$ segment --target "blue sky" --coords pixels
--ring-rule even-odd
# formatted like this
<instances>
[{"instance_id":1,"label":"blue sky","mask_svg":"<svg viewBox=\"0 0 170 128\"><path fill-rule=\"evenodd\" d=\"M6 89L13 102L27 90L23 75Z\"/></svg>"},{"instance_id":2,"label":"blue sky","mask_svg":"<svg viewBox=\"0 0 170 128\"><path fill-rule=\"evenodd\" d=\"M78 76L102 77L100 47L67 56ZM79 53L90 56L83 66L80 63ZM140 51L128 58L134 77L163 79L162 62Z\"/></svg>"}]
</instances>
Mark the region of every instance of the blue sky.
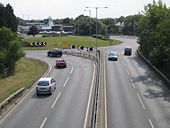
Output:
<instances>
[{"instance_id":1,"label":"blue sky","mask_svg":"<svg viewBox=\"0 0 170 128\"><path fill-rule=\"evenodd\" d=\"M98 18L117 18L121 16L126 16L136 14L144 10L144 6L148 4L153 2L153 0L1 0L2 5L3 4L7 4L8 3L14 8L14 12L17 17L20 17L24 19L45 19L49 17L50 16L54 19L59 19L68 17L71 18L75 18L81 14L85 15L89 15L89 12L83 10L87 7L107 7L109 7L107 9L103 8L98 9L97 14L98 12ZM167 5L167 7L170 7L170 0L163 0L161 1ZM95 18L96 10L92 8L91 11L92 11L91 16Z\"/></svg>"}]
</instances>

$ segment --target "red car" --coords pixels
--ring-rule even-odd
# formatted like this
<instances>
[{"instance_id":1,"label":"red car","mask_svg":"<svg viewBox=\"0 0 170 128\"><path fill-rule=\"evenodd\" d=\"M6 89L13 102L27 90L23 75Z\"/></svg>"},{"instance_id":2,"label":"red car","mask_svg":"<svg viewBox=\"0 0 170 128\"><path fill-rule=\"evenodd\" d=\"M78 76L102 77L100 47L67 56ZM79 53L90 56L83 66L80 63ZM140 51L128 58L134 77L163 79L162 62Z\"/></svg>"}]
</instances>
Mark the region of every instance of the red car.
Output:
<instances>
[{"instance_id":1,"label":"red car","mask_svg":"<svg viewBox=\"0 0 170 128\"><path fill-rule=\"evenodd\" d=\"M56 68L62 67L65 68L67 67L67 64L65 60L61 59L57 59L56 62Z\"/></svg>"}]
</instances>

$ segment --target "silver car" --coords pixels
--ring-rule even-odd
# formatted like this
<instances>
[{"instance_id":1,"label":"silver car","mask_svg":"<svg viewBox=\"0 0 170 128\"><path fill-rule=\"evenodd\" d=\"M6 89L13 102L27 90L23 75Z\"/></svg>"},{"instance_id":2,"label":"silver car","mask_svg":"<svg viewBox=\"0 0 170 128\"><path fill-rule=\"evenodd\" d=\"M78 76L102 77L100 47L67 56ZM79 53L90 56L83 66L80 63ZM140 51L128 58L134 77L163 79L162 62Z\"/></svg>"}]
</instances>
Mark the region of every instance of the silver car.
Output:
<instances>
[{"instance_id":1,"label":"silver car","mask_svg":"<svg viewBox=\"0 0 170 128\"><path fill-rule=\"evenodd\" d=\"M116 52L112 51L108 54L108 60L110 60L117 61L118 59L118 54Z\"/></svg>"},{"instance_id":2,"label":"silver car","mask_svg":"<svg viewBox=\"0 0 170 128\"><path fill-rule=\"evenodd\" d=\"M36 91L37 95L42 94L52 94L52 93L56 88L56 82L53 78L49 77L50 78L40 78L36 86Z\"/></svg>"}]
</instances>

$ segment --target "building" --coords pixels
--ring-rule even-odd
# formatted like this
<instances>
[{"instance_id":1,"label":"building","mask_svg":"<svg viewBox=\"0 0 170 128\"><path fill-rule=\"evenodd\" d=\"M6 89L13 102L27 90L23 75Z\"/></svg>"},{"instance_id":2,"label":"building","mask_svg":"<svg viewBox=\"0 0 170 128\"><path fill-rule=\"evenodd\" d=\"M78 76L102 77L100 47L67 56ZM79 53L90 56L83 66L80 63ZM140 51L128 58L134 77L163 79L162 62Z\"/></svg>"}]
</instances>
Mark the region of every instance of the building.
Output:
<instances>
[{"instance_id":1,"label":"building","mask_svg":"<svg viewBox=\"0 0 170 128\"><path fill-rule=\"evenodd\" d=\"M28 33L31 26L35 26L37 27L39 32L41 33L45 33L44 34L48 32L60 32L62 31L63 33L66 32L69 34L72 34L73 32L74 27L72 26L65 26L61 24L54 24L52 18L50 17L48 18L48 22L47 24L43 23L25 23L27 24L23 26L19 25L18 27L18 31L19 33L23 33L27 34Z\"/></svg>"}]
</instances>

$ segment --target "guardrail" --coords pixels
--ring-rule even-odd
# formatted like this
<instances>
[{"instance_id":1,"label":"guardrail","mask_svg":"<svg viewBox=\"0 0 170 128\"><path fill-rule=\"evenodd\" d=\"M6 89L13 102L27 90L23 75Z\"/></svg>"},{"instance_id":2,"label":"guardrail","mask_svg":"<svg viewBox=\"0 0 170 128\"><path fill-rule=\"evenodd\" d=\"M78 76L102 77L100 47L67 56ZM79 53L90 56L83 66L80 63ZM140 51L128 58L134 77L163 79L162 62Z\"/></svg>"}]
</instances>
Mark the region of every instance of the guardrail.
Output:
<instances>
[{"instance_id":1,"label":"guardrail","mask_svg":"<svg viewBox=\"0 0 170 128\"><path fill-rule=\"evenodd\" d=\"M154 66L142 55L139 49L138 48L137 53L146 63L150 68L151 69L154 71L165 84L166 85L168 86L166 87L170 89L170 80L162 73Z\"/></svg>"},{"instance_id":2,"label":"guardrail","mask_svg":"<svg viewBox=\"0 0 170 128\"><path fill-rule=\"evenodd\" d=\"M0 104L0 109L2 109L8 104L17 96L22 93L25 89L24 87L20 89L13 94L11 95L1 103Z\"/></svg>"},{"instance_id":3,"label":"guardrail","mask_svg":"<svg viewBox=\"0 0 170 128\"><path fill-rule=\"evenodd\" d=\"M65 54L76 56L83 57L91 60L95 62L96 66L96 73L95 86L93 90L93 98L91 102L92 102L91 111L90 115L89 116L88 128L95 128L96 126L97 111L98 101L99 84L100 78L100 58L99 60L100 56L100 51L97 52L98 57L95 56L90 54L84 53L73 52L72 50L72 52L66 51L62 52Z\"/></svg>"}]
</instances>

